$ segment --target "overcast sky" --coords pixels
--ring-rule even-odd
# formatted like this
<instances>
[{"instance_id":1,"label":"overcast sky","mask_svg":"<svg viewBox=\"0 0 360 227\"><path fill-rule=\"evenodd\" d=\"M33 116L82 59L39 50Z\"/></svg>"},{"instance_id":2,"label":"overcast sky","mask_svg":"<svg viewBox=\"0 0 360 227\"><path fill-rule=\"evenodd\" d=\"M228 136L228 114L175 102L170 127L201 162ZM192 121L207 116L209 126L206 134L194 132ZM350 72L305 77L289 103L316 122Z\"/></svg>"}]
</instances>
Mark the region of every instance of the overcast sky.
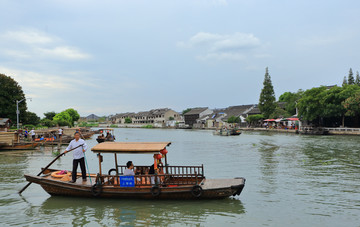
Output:
<instances>
[{"instance_id":1,"label":"overcast sky","mask_svg":"<svg viewBox=\"0 0 360 227\"><path fill-rule=\"evenodd\" d=\"M258 103L266 66L269 70L277 98L284 92L310 88L322 85L341 85L351 66L355 74L360 68L360 1L304 0L300 1L238 0L181 0L177 1L137 0L116 0L91 1L87 0L29 1L0 0L0 72L14 78L22 87L27 97L32 99L27 108L42 117L44 112L53 111L59 112L68 108L75 108L83 117L91 114L106 115L124 112L135 112L167 107L179 111L191 107L202 107L219 108L235 105Z\"/></svg>"}]
</instances>

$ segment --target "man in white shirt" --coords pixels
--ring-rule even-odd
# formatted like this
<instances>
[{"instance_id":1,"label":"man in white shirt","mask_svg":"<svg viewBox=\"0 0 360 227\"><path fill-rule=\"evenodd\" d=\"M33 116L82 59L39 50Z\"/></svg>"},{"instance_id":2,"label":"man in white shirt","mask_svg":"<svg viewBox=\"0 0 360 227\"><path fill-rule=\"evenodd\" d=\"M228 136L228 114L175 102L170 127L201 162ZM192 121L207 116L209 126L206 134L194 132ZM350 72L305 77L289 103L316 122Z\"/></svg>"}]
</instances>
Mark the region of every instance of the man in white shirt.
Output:
<instances>
[{"instance_id":1,"label":"man in white shirt","mask_svg":"<svg viewBox=\"0 0 360 227\"><path fill-rule=\"evenodd\" d=\"M63 133L63 129L59 128L58 131L59 138L61 138Z\"/></svg>"},{"instance_id":2,"label":"man in white shirt","mask_svg":"<svg viewBox=\"0 0 360 227\"><path fill-rule=\"evenodd\" d=\"M30 130L30 135L31 135L33 142L35 140L35 136L36 134L34 128L32 128L31 132Z\"/></svg>"},{"instance_id":3,"label":"man in white shirt","mask_svg":"<svg viewBox=\"0 0 360 227\"><path fill-rule=\"evenodd\" d=\"M70 150L80 145L83 145L72 151L73 153L73 162L72 179L71 183L75 183L76 181L77 169L79 162L80 164L81 171L82 173L82 177L83 181L86 181L86 170L85 166L84 153L87 149L87 145L83 139L80 139L80 134L79 132L75 132L74 137L76 138L72 140L69 145L66 149L64 153L66 153Z\"/></svg>"},{"instance_id":4,"label":"man in white shirt","mask_svg":"<svg viewBox=\"0 0 360 227\"><path fill-rule=\"evenodd\" d=\"M128 161L126 165L127 165L127 168L124 170L123 175L126 176L134 176L135 174L133 168L134 170L134 166L132 162L133 161Z\"/></svg>"}]
</instances>

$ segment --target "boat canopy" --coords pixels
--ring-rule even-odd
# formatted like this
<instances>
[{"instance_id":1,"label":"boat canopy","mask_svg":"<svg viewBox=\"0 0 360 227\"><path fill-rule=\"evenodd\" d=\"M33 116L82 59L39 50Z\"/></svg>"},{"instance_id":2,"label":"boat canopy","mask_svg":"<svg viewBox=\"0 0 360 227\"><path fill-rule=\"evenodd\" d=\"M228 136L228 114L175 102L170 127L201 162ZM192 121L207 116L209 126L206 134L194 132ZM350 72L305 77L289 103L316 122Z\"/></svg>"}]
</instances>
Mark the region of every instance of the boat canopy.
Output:
<instances>
[{"instance_id":1,"label":"boat canopy","mask_svg":"<svg viewBox=\"0 0 360 227\"><path fill-rule=\"evenodd\" d=\"M135 154L133 153L142 154L156 154L171 144L171 142L105 142L95 145L91 150L95 153L122 153Z\"/></svg>"}]
</instances>

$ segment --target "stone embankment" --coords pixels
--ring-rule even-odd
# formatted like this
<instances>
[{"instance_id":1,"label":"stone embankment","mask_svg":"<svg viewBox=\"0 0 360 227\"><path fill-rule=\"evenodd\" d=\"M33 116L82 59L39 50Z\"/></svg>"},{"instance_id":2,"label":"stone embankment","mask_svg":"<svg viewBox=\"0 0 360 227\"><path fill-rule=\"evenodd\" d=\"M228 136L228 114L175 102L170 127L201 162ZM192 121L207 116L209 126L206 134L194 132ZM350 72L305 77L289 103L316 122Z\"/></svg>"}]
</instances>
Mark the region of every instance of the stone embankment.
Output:
<instances>
[{"instance_id":1,"label":"stone embankment","mask_svg":"<svg viewBox=\"0 0 360 227\"><path fill-rule=\"evenodd\" d=\"M328 135L360 135L360 128L323 128L328 131ZM298 130L288 129L278 129L260 128L241 128L242 131L255 131L270 132L289 133L298 133Z\"/></svg>"}]
</instances>

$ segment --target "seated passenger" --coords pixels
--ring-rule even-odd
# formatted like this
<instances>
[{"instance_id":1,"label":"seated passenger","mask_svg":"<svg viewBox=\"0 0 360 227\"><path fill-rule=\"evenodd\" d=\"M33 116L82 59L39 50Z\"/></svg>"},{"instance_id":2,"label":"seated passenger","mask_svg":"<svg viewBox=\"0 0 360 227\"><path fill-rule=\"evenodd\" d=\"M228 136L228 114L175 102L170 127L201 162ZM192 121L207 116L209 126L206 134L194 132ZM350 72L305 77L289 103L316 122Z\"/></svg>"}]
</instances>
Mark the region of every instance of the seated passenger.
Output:
<instances>
[{"instance_id":1,"label":"seated passenger","mask_svg":"<svg viewBox=\"0 0 360 227\"><path fill-rule=\"evenodd\" d=\"M132 162L133 161L128 161L126 165L127 167L124 171L123 175L126 176L134 176L135 174L133 168L134 170L134 166Z\"/></svg>"}]
</instances>

